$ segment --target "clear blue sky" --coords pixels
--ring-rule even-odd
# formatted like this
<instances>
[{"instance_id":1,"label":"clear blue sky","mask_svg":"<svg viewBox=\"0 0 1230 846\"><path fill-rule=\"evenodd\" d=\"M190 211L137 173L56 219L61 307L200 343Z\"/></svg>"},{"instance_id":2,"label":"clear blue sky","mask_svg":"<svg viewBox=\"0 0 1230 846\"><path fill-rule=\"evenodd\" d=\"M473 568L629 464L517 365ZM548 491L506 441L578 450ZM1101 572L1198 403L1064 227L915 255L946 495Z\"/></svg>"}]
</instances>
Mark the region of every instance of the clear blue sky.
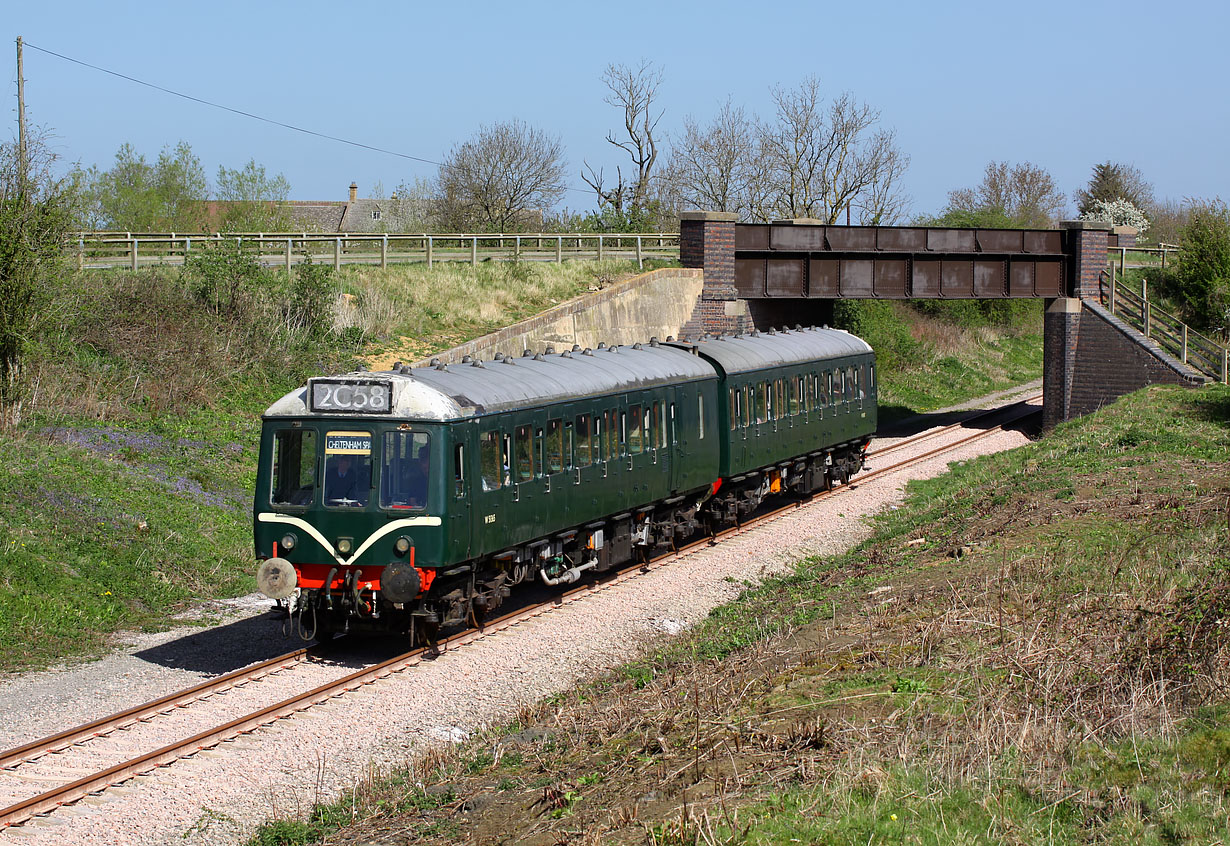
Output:
<instances>
[{"instance_id":1,"label":"clear blue sky","mask_svg":"<svg viewBox=\"0 0 1230 846\"><path fill-rule=\"evenodd\" d=\"M9 135L16 131L15 39L192 95L271 118L435 161L482 124L518 118L562 137L577 189L583 160L612 169L621 158L603 139L622 117L603 101L602 70L611 62L634 64L645 58L663 66L661 129L675 133L688 113L705 123L727 97L760 115L771 114L770 89L816 74L831 94L847 90L878 110L912 160L905 182L916 212L937 211L951 189L977 184L988 160L1030 161L1049 170L1067 195L1086 183L1092 164L1110 159L1138 166L1161 197L1230 197L1230 99L1225 92L1230 70L1230 5L1223 2L842 3L413 3L221 2L207 4L96 2L24 3L3 15ZM125 141L153 159L164 145L187 140L212 178L220 164L238 168L251 158L290 179L294 199L343 199L352 180L365 197L377 181L386 188L435 173L435 167L295 133L172 97L27 48L25 66L28 120L53 132L55 148L66 160L106 168ZM565 201L574 210L593 207L592 194L575 190Z\"/></svg>"}]
</instances>

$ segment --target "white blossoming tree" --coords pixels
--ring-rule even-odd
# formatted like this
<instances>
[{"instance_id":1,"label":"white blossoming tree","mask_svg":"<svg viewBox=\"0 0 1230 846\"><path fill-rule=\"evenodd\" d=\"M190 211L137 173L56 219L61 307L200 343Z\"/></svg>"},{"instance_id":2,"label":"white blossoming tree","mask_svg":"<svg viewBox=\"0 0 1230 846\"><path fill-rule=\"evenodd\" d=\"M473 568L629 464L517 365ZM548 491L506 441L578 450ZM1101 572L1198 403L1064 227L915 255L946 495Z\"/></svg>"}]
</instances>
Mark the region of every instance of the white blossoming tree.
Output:
<instances>
[{"instance_id":1,"label":"white blossoming tree","mask_svg":"<svg viewBox=\"0 0 1230 846\"><path fill-rule=\"evenodd\" d=\"M1081 215L1079 219L1103 221L1115 225L1125 225L1135 227L1141 235L1149 228L1150 223L1148 218L1142 210L1128 200L1120 198L1113 200L1098 200L1094 202L1090 210Z\"/></svg>"}]
</instances>

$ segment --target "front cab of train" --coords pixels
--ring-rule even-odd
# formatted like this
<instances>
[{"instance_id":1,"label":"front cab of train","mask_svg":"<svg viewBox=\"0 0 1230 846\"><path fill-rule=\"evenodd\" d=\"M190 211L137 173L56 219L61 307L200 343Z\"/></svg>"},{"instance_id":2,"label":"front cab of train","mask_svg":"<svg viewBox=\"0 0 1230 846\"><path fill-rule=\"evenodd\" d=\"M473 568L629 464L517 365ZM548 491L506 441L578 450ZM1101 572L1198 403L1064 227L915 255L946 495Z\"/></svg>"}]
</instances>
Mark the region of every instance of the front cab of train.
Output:
<instances>
[{"instance_id":1,"label":"front cab of train","mask_svg":"<svg viewBox=\"0 0 1230 846\"><path fill-rule=\"evenodd\" d=\"M330 386L338 389L324 403L316 383L274 405L264 416L254 513L254 534L260 591L285 604L301 635L310 637L321 631L410 629L418 598L429 590L444 552L445 509L448 501L444 466L449 429L440 423L408 421L394 417L394 384L371 379L368 395L338 379Z\"/></svg>"}]
</instances>

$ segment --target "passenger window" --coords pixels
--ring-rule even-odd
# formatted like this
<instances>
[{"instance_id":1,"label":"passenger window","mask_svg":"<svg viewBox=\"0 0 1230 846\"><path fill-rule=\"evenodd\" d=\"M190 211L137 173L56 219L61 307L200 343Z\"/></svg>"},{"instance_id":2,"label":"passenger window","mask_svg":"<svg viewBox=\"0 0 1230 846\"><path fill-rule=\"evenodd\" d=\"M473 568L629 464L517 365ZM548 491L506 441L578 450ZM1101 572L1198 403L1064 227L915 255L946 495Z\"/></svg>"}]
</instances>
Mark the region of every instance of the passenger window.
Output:
<instances>
[{"instance_id":1,"label":"passenger window","mask_svg":"<svg viewBox=\"0 0 1230 846\"><path fill-rule=\"evenodd\" d=\"M429 489L430 469L429 435L422 432L397 431L384 433L381 459L380 500L381 507L396 509L421 509L426 507Z\"/></svg>"},{"instance_id":2,"label":"passenger window","mask_svg":"<svg viewBox=\"0 0 1230 846\"><path fill-rule=\"evenodd\" d=\"M746 428L751 425L751 387L745 386L739 390L740 400L740 418L742 426Z\"/></svg>"},{"instance_id":3,"label":"passenger window","mask_svg":"<svg viewBox=\"0 0 1230 846\"><path fill-rule=\"evenodd\" d=\"M729 388L729 406L730 428L733 432L738 426L739 422L739 393L733 388Z\"/></svg>"},{"instance_id":4,"label":"passenger window","mask_svg":"<svg viewBox=\"0 0 1230 846\"><path fill-rule=\"evenodd\" d=\"M608 461L612 461L618 458L621 453L622 433L622 416L614 410L607 410L606 415L606 456Z\"/></svg>"},{"instance_id":5,"label":"passenger window","mask_svg":"<svg viewBox=\"0 0 1230 846\"><path fill-rule=\"evenodd\" d=\"M283 429L276 432L273 459L271 501L273 505L292 506L309 506L314 498L317 454L317 438L315 430Z\"/></svg>"},{"instance_id":6,"label":"passenger window","mask_svg":"<svg viewBox=\"0 0 1230 846\"><path fill-rule=\"evenodd\" d=\"M576 467L589 467L592 463L592 444L591 417L587 414L577 416L575 429L576 447Z\"/></svg>"},{"instance_id":7,"label":"passenger window","mask_svg":"<svg viewBox=\"0 0 1230 846\"><path fill-rule=\"evenodd\" d=\"M766 392L764 383L761 383L753 388L755 394L756 408L755 420L759 424L766 422L767 411L766 404Z\"/></svg>"},{"instance_id":8,"label":"passenger window","mask_svg":"<svg viewBox=\"0 0 1230 846\"><path fill-rule=\"evenodd\" d=\"M505 457L501 454L501 434L497 431L482 433L480 444L480 465L483 489L487 491L498 490L501 486L505 475L506 465Z\"/></svg>"},{"instance_id":9,"label":"passenger window","mask_svg":"<svg viewBox=\"0 0 1230 846\"><path fill-rule=\"evenodd\" d=\"M641 405L631 406L627 414L628 431L627 436L628 454L633 455L640 454L643 450L643 422Z\"/></svg>"},{"instance_id":10,"label":"passenger window","mask_svg":"<svg viewBox=\"0 0 1230 846\"><path fill-rule=\"evenodd\" d=\"M327 506L351 508L366 507L369 498L372 474L372 434L365 431L332 431L325 434L325 466L324 499Z\"/></svg>"},{"instance_id":11,"label":"passenger window","mask_svg":"<svg viewBox=\"0 0 1230 846\"><path fill-rule=\"evenodd\" d=\"M787 384L789 409L789 415L794 416L799 414L799 379L797 376L791 378Z\"/></svg>"},{"instance_id":12,"label":"passenger window","mask_svg":"<svg viewBox=\"0 0 1230 846\"><path fill-rule=\"evenodd\" d=\"M531 438L531 426L520 426L515 429L514 449L516 476L518 482L526 482L534 477L534 465Z\"/></svg>"},{"instance_id":13,"label":"passenger window","mask_svg":"<svg viewBox=\"0 0 1230 846\"><path fill-rule=\"evenodd\" d=\"M848 367L844 372L844 381L843 386L845 399L849 401L853 399L855 390L853 374L853 368Z\"/></svg>"},{"instance_id":14,"label":"passenger window","mask_svg":"<svg viewBox=\"0 0 1230 846\"><path fill-rule=\"evenodd\" d=\"M655 447L660 449L666 447L666 430L663 419L663 403L659 402L655 402L652 407L652 415L651 430L653 434L651 442Z\"/></svg>"},{"instance_id":15,"label":"passenger window","mask_svg":"<svg viewBox=\"0 0 1230 846\"><path fill-rule=\"evenodd\" d=\"M562 426L562 420L548 420L546 436L546 467L551 474L561 472L564 466L564 460Z\"/></svg>"}]
</instances>

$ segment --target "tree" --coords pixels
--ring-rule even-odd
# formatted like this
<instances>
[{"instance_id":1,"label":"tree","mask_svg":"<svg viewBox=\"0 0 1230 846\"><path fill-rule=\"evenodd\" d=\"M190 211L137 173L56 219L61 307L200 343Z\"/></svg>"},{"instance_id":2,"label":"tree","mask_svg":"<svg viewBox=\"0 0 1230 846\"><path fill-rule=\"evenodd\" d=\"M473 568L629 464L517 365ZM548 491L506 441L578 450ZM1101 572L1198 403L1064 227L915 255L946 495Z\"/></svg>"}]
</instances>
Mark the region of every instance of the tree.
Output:
<instances>
[{"instance_id":1,"label":"tree","mask_svg":"<svg viewBox=\"0 0 1230 846\"><path fill-rule=\"evenodd\" d=\"M976 187L950 191L947 207L942 215L984 216L1002 221L1010 228L1045 228L1053 226L1065 206L1065 197L1057 188L1051 175L1044 169L1027 162L1012 166L1005 162L991 162L986 166L982 182Z\"/></svg>"},{"instance_id":2,"label":"tree","mask_svg":"<svg viewBox=\"0 0 1230 846\"><path fill-rule=\"evenodd\" d=\"M762 207L752 209L752 216L761 219L811 217L835 224L848 206L859 208L860 223L890 223L900 216L907 203L898 186L909 160L896 145L893 130L875 130L880 113L845 93L824 107L818 78L809 77L795 89L775 89L776 122L759 126L759 148L763 163L763 177L767 183Z\"/></svg>"},{"instance_id":3,"label":"tree","mask_svg":"<svg viewBox=\"0 0 1230 846\"><path fill-rule=\"evenodd\" d=\"M685 117L683 135L672 140L672 149L663 178L672 205L679 210L686 208L728 212L746 216L751 202L751 186L755 173L755 125L746 115L742 107L736 107L728 100L710 124L702 129L691 116Z\"/></svg>"},{"instance_id":4,"label":"tree","mask_svg":"<svg viewBox=\"0 0 1230 846\"><path fill-rule=\"evenodd\" d=\"M187 142L180 141L173 147L165 147L152 165L130 144L123 144L116 153L113 167L104 173L92 168L86 172L87 192L91 206L87 217L93 225L128 231L195 231L204 223L204 203L208 195L208 187L203 168Z\"/></svg>"},{"instance_id":5,"label":"tree","mask_svg":"<svg viewBox=\"0 0 1230 846\"><path fill-rule=\"evenodd\" d=\"M55 157L47 149L41 137L37 135L27 142L25 156L21 156L16 143L0 144L0 428L14 427L20 423L24 392L23 363L29 345L40 296L55 282L62 259L63 243L78 215L77 200L69 178L57 178L54 174Z\"/></svg>"},{"instance_id":6,"label":"tree","mask_svg":"<svg viewBox=\"0 0 1230 846\"><path fill-rule=\"evenodd\" d=\"M220 224L221 230L235 232L254 232L285 231L291 228L292 223L287 203L291 185L281 173L271 177L267 175L265 167L251 159L242 169L231 169L220 165L217 175L217 198L224 204Z\"/></svg>"},{"instance_id":7,"label":"tree","mask_svg":"<svg viewBox=\"0 0 1230 846\"><path fill-rule=\"evenodd\" d=\"M1149 209L1153 203L1153 186L1145 180L1140 170L1132 166L1108 161L1094 166L1090 180L1086 188L1078 190L1075 195L1079 213L1082 217L1093 209L1098 201L1112 202L1118 200L1125 200L1137 208L1143 210Z\"/></svg>"},{"instance_id":8,"label":"tree","mask_svg":"<svg viewBox=\"0 0 1230 846\"><path fill-rule=\"evenodd\" d=\"M524 226L534 212L543 213L564 195L566 167L560 140L517 120L481 127L471 139L453 148L440 166L437 178L436 195L441 222L447 227L462 230L477 226L496 231L510 231Z\"/></svg>"},{"instance_id":9,"label":"tree","mask_svg":"<svg viewBox=\"0 0 1230 846\"><path fill-rule=\"evenodd\" d=\"M662 80L662 70L643 59L635 68L619 64L609 64L601 77L609 92L603 102L623 110L625 138L609 132L605 140L627 153L636 169L634 181L626 181L621 167L616 167L616 185L610 189L605 186L603 169L596 170L586 162L581 176L596 193L600 206L610 206L617 217L639 214L647 208L652 192L652 171L658 156L658 148L654 133L663 113L660 109L655 112L655 99Z\"/></svg>"}]
</instances>

